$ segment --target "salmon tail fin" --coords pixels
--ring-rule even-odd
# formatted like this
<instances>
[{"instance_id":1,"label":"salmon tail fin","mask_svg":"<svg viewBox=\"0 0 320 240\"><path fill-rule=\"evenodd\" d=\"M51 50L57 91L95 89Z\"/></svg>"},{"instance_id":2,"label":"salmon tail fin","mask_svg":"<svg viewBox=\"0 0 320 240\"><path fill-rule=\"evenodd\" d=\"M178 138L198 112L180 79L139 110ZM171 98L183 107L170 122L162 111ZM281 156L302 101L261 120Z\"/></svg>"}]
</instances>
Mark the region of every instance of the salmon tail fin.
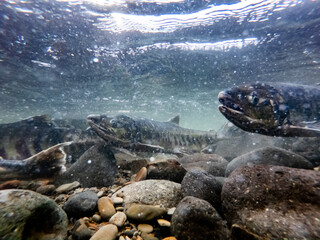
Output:
<instances>
[{"instance_id":1,"label":"salmon tail fin","mask_svg":"<svg viewBox=\"0 0 320 240\"><path fill-rule=\"evenodd\" d=\"M63 149L66 146L70 145L73 142L64 142L66 143L61 143L51 147L36 154L24 160L26 168L24 172L29 174L29 178L51 178L57 175L59 175L66 171L66 166L65 168L66 160L66 154Z\"/></svg>"}]
</instances>

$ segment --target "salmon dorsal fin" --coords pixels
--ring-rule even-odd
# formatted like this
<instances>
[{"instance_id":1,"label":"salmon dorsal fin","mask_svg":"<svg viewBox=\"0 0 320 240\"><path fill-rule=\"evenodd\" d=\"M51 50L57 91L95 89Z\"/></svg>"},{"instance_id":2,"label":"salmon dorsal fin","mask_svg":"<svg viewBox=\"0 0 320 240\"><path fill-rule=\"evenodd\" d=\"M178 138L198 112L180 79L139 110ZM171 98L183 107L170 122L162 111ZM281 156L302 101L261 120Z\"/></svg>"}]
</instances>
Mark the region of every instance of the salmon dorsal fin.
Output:
<instances>
[{"instance_id":1,"label":"salmon dorsal fin","mask_svg":"<svg viewBox=\"0 0 320 240\"><path fill-rule=\"evenodd\" d=\"M179 125L180 121L180 116L178 115L168 120L168 122L169 122Z\"/></svg>"}]
</instances>

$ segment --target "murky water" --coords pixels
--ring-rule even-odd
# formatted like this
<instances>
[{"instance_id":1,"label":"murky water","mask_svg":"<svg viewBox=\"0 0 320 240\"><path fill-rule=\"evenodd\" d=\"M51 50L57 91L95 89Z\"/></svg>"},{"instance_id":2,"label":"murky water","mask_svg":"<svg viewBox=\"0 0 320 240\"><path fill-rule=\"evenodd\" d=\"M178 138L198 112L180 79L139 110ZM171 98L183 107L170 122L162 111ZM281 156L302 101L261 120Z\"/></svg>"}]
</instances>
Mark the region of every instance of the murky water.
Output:
<instances>
[{"instance_id":1,"label":"murky water","mask_svg":"<svg viewBox=\"0 0 320 240\"><path fill-rule=\"evenodd\" d=\"M49 114L54 118L86 118L87 114L98 113L116 114L120 113L151 118L162 121L180 113L182 126L197 129L218 129L226 120L218 110L217 94L221 90L232 86L250 82L292 82L312 85L320 82L320 18L320 1L276 1L189 1L69 1L57 0L53 1L1 1L0 8L0 123L15 121L34 115Z\"/></svg>"}]
</instances>

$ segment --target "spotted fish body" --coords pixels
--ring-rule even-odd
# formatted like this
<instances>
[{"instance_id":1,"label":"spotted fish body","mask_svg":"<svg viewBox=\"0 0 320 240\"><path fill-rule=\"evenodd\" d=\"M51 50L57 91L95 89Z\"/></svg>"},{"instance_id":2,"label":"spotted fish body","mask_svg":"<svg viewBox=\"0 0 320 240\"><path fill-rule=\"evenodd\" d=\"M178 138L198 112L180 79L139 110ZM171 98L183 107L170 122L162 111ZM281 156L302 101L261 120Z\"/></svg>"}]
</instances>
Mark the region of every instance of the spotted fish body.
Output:
<instances>
[{"instance_id":1,"label":"spotted fish body","mask_svg":"<svg viewBox=\"0 0 320 240\"><path fill-rule=\"evenodd\" d=\"M28 180L40 178L44 178L49 179L54 177L62 173L66 170L65 166L66 160L66 154L62 148L71 144L71 142L64 143L58 144L40 152L26 159L22 160L5 160L0 157L0 182L16 179L19 180Z\"/></svg>"},{"instance_id":2,"label":"spotted fish body","mask_svg":"<svg viewBox=\"0 0 320 240\"><path fill-rule=\"evenodd\" d=\"M219 108L220 112L230 121L243 130L272 136L303 137L311 137L320 136L320 88L311 86L283 83L255 83L236 87L220 92L218 96L219 100L222 104Z\"/></svg>"},{"instance_id":3,"label":"spotted fish body","mask_svg":"<svg viewBox=\"0 0 320 240\"><path fill-rule=\"evenodd\" d=\"M134 145L145 146L154 146L159 149L164 151L177 153L182 152L199 152L206 147L217 143L216 133L212 131L201 131L183 128L172 122L161 122L148 119L131 117L124 115L118 115L114 117L108 117L105 115L92 115L88 117L88 123L97 133L101 137L108 142L129 148Z\"/></svg>"},{"instance_id":4,"label":"spotted fish body","mask_svg":"<svg viewBox=\"0 0 320 240\"><path fill-rule=\"evenodd\" d=\"M4 124L0 124L0 156L5 159L10 160L8 159L22 160L27 158L53 146L60 143L72 141L74 143L66 147L66 152L75 158L85 150L90 143L94 141L95 136L90 132L70 126L59 126L47 115L41 115L28 118L17 122Z\"/></svg>"}]
</instances>

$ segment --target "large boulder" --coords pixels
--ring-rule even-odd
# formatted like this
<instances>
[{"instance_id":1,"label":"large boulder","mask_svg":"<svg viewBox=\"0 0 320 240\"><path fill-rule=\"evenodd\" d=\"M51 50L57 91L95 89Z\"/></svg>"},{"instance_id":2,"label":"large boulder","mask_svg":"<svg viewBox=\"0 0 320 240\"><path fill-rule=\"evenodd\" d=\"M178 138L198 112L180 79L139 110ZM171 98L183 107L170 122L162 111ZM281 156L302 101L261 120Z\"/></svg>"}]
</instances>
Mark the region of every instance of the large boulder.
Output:
<instances>
[{"instance_id":1,"label":"large boulder","mask_svg":"<svg viewBox=\"0 0 320 240\"><path fill-rule=\"evenodd\" d=\"M68 222L66 213L62 209L62 208L51 199L35 192L26 190L2 190L0 193L0 239L13 240L31 239L46 240L61 240L66 239Z\"/></svg>"},{"instance_id":2,"label":"large boulder","mask_svg":"<svg viewBox=\"0 0 320 240\"><path fill-rule=\"evenodd\" d=\"M115 175L116 175L118 169L116 163L113 153L110 149L104 142L100 142L93 146L89 149L65 172L59 177L55 181L56 185L59 185L75 181L79 181L82 187L96 187L109 186L113 184Z\"/></svg>"},{"instance_id":3,"label":"large boulder","mask_svg":"<svg viewBox=\"0 0 320 240\"><path fill-rule=\"evenodd\" d=\"M230 225L235 225L242 226L238 229L246 229L246 231L264 238L271 239L320 239L320 172L309 170L291 168L280 166L254 165L241 167L232 172L225 182L222 191L222 202L224 209L224 214Z\"/></svg>"},{"instance_id":4,"label":"large boulder","mask_svg":"<svg viewBox=\"0 0 320 240\"><path fill-rule=\"evenodd\" d=\"M221 197L222 183L213 176L209 174L203 170L199 169L191 169L186 175L183 180L181 184L181 190L184 197L189 196L193 196L207 201L221 214Z\"/></svg>"},{"instance_id":5,"label":"large boulder","mask_svg":"<svg viewBox=\"0 0 320 240\"><path fill-rule=\"evenodd\" d=\"M230 233L226 223L220 216L214 208L207 201L190 196L184 198L178 205L172 217L171 222L171 230L172 234L180 240L187 240L191 239L204 240L215 240L215 239L219 240L230 239Z\"/></svg>"},{"instance_id":6,"label":"large boulder","mask_svg":"<svg viewBox=\"0 0 320 240\"><path fill-rule=\"evenodd\" d=\"M122 188L116 192L112 195L112 201L115 197L119 196L123 197L125 206L129 206L132 203L136 203L150 205L159 205L164 208L168 208L175 207L179 202L182 198L181 189L181 184L166 180L143 180L145 181L136 182L126 186Z\"/></svg>"},{"instance_id":7,"label":"large boulder","mask_svg":"<svg viewBox=\"0 0 320 240\"><path fill-rule=\"evenodd\" d=\"M274 147L262 147L264 148L257 149L245 154L235 158L227 165L226 172L226 176L230 176L228 175L237 168L242 166L257 165L261 164L270 165L287 166L287 167L307 169L312 169L313 165L307 160L303 157L295 153L280 148Z\"/></svg>"}]
</instances>

